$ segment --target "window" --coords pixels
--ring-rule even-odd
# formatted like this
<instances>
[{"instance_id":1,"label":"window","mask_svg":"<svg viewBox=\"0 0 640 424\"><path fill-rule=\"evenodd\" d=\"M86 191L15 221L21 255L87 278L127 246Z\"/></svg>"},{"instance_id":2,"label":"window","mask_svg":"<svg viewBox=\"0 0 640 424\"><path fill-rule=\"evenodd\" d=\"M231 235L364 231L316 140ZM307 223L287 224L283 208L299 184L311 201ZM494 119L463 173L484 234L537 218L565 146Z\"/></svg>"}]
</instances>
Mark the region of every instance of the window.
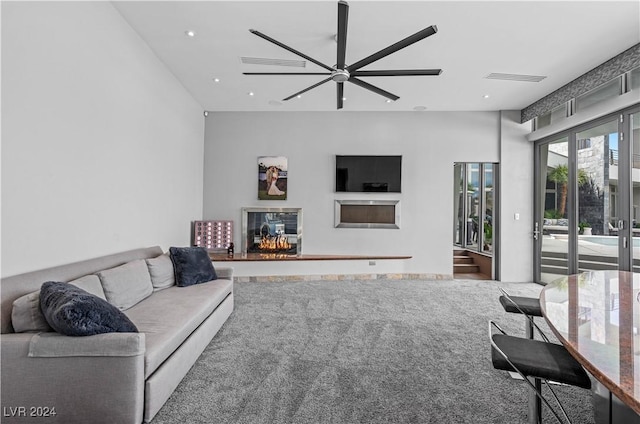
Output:
<instances>
[{"instance_id":1,"label":"window","mask_svg":"<svg viewBox=\"0 0 640 424\"><path fill-rule=\"evenodd\" d=\"M545 114L538 117L537 121L536 130L550 125L557 122L562 119L566 118L567 114L566 112L567 106L564 102L563 104L555 108L549 112Z\"/></svg>"},{"instance_id":2,"label":"window","mask_svg":"<svg viewBox=\"0 0 640 424\"><path fill-rule=\"evenodd\" d=\"M495 246L494 240L496 195L497 194L495 187L498 169L497 164L491 163L454 163L454 221L453 236L454 244L470 250L481 252L492 256Z\"/></svg>"},{"instance_id":3,"label":"window","mask_svg":"<svg viewBox=\"0 0 640 424\"><path fill-rule=\"evenodd\" d=\"M591 139L589 138L587 139L585 139L577 140L577 146L578 150L582 150L584 149L591 148Z\"/></svg>"},{"instance_id":4,"label":"window","mask_svg":"<svg viewBox=\"0 0 640 424\"><path fill-rule=\"evenodd\" d=\"M633 69L630 73L630 89L633 90L640 90L640 67Z\"/></svg>"},{"instance_id":5,"label":"window","mask_svg":"<svg viewBox=\"0 0 640 424\"><path fill-rule=\"evenodd\" d=\"M620 78L616 78L582 95L576 97L576 109L579 111L587 108L604 100L620 95Z\"/></svg>"}]
</instances>

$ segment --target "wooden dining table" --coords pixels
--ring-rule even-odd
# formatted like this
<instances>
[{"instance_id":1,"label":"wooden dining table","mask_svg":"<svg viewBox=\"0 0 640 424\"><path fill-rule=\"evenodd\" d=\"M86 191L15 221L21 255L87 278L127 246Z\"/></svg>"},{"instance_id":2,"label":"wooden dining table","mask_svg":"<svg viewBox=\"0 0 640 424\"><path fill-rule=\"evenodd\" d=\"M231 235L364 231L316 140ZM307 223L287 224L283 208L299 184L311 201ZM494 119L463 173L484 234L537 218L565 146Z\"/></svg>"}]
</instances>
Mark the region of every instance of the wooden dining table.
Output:
<instances>
[{"instance_id":1,"label":"wooden dining table","mask_svg":"<svg viewBox=\"0 0 640 424\"><path fill-rule=\"evenodd\" d=\"M629 423L640 422L640 274L622 271L590 271L559 278L543 288L540 295L541 308L545 319L556 337L579 362L595 378L594 397L594 412L597 423Z\"/></svg>"}]
</instances>

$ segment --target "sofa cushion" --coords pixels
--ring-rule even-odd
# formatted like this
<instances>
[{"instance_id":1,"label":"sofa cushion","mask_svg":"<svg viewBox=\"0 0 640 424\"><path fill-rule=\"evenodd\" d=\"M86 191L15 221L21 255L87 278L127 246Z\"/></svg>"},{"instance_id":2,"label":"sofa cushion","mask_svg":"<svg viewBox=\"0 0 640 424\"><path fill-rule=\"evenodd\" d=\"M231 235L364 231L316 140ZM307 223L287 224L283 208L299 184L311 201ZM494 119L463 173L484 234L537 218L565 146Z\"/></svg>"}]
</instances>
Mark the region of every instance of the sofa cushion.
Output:
<instances>
[{"instance_id":1,"label":"sofa cushion","mask_svg":"<svg viewBox=\"0 0 640 424\"><path fill-rule=\"evenodd\" d=\"M54 331L47 322L40 308L40 290L22 296L14 301L12 306L11 317L13 329L16 333L27 332L49 332Z\"/></svg>"},{"instance_id":2,"label":"sofa cushion","mask_svg":"<svg viewBox=\"0 0 640 424\"><path fill-rule=\"evenodd\" d=\"M139 259L111 269L101 271L97 273L100 279L107 301L122 310L125 310L136 304L150 295L153 291L153 287L147 265L144 259Z\"/></svg>"},{"instance_id":3,"label":"sofa cushion","mask_svg":"<svg viewBox=\"0 0 640 424\"><path fill-rule=\"evenodd\" d=\"M155 258L147 259L146 260L154 290L160 290L175 285L175 277L173 264L168 254L164 254Z\"/></svg>"},{"instance_id":4,"label":"sofa cushion","mask_svg":"<svg viewBox=\"0 0 640 424\"><path fill-rule=\"evenodd\" d=\"M107 300L100 280L97 275L91 274L69 282L69 283L78 287L104 300Z\"/></svg>"},{"instance_id":5,"label":"sofa cushion","mask_svg":"<svg viewBox=\"0 0 640 424\"><path fill-rule=\"evenodd\" d=\"M183 288L175 286L159 291L154 292L150 297L124 312L145 336L146 349L145 358L145 378L151 375L202 323L232 291L233 285L232 281L223 279L218 280Z\"/></svg>"},{"instance_id":6,"label":"sofa cushion","mask_svg":"<svg viewBox=\"0 0 640 424\"><path fill-rule=\"evenodd\" d=\"M40 291L40 305L46 320L55 331L68 336L86 336L105 333L118 332L137 332L137 328L120 310L106 301L76 286L66 283L49 281L43 284Z\"/></svg>"},{"instance_id":7,"label":"sofa cushion","mask_svg":"<svg viewBox=\"0 0 640 424\"><path fill-rule=\"evenodd\" d=\"M16 333L27 332L52 332L53 330L46 320L40 307L40 290L39 290L20 297L13 302L12 313L12 325ZM81 288L92 294L93 294L105 300L105 296L99 278L95 275L88 275L75 280L68 283Z\"/></svg>"},{"instance_id":8,"label":"sofa cushion","mask_svg":"<svg viewBox=\"0 0 640 424\"><path fill-rule=\"evenodd\" d=\"M199 247L185 247L181 248L175 247L170 247L170 255L174 268L176 284L180 287L184 287L211 281L217 279L214 267L206 249Z\"/></svg>"}]
</instances>

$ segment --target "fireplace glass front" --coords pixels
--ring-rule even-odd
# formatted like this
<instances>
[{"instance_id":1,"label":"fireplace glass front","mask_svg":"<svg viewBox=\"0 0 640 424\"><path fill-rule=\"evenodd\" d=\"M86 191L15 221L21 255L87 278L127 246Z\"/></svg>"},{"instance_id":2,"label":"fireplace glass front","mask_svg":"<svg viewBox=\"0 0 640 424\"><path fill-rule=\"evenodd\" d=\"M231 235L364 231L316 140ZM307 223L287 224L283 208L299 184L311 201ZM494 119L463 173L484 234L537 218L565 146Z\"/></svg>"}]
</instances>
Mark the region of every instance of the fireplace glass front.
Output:
<instances>
[{"instance_id":1,"label":"fireplace glass front","mask_svg":"<svg viewBox=\"0 0 640 424\"><path fill-rule=\"evenodd\" d=\"M242 227L242 238L243 244L242 249L243 253L271 253L291 255L297 255L301 253L302 228L302 210L298 208L242 208Z\"/></svg>"}]
</instances>

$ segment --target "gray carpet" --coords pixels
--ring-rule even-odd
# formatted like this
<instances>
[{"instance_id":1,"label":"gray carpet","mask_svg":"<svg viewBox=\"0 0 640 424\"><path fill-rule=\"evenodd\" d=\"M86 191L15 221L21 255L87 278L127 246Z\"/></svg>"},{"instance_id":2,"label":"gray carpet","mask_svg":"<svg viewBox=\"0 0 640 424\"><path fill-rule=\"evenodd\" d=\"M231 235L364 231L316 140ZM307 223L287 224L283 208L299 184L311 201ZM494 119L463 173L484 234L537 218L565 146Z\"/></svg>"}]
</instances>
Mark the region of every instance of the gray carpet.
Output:
<instances>
[{"instance_id":1,"label":"gray carpet","mask_svg":"<svg viewBox=\"0 0 640 424\"><path fill-rule=\"evenodd\" d=\"M155 418L152 423L518 423L527 421L527 389L523 382L510 379L507 374L493 369L491 364L487 321L493 318L511 334L524 336L522 316L505 313L498 302L498 284L514 295L537 296L542 287L532 284L513 284L482 281L375 281L328 281L265 283L239 283L235 284L236 310ZM590 391L562 385L557 391L574 423L594 423ZM553 418L545 411L543 420L553 423Z\"/></svg>"}]
</instances>

